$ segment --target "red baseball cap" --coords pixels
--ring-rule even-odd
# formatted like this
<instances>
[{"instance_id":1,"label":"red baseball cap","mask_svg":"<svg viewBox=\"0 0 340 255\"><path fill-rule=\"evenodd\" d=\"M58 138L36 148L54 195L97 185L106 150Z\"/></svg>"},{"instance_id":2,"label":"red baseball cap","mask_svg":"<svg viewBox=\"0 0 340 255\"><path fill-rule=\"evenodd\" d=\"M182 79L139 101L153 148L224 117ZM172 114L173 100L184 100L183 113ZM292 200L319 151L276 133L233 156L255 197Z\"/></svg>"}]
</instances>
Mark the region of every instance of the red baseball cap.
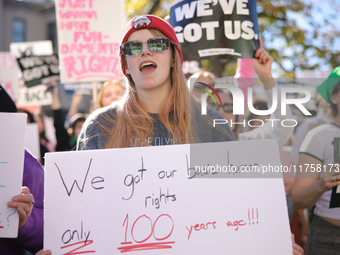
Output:
<instances>
[{"instance_id":1,"label":"red baseball cap","mask_svg":"<svg viewBox=\"0 0 340 255\"><path fill-rule=\"evenodd\" d=\"M182 51L180 47L179 42L177 38L176 33L173 28L169 23L162 19L156 16L152 15L141 15L143 16L138 16L131 19L124 27L121 33L119 46L126 42L128 38L132 33L141 29L149 29L151 28L159 30L161 32L168 38L173 42L179 45L175 47L180 55L182 64L183 64L183 60ZM121 69L125 76L127 75L125 71L123 55L121 49L119 53L120 59Z\"/></svg>"}]
</instances>

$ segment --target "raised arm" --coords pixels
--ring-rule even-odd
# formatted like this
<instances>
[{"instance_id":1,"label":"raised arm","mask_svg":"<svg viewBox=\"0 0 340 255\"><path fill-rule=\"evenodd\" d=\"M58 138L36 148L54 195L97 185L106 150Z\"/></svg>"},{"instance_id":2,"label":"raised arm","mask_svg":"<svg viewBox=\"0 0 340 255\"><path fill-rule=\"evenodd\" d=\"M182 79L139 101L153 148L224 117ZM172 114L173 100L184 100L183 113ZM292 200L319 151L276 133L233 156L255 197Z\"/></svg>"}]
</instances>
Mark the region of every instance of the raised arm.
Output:
<instances>
[{"instance_id":1,"label":"raised arm","mask_svg":"<svg viewBox=\"0 0 340 255\"><path fill-rule=\"evenodd\" d=\"M327 173L323 177L319 178L319 173L311 171L311 166L318 166L323 165L321 161L307 154L300 153L298 166L301 167L301 171L297 171L297 174L292 188L291 195L292 201L295 208L308 208L314 205L320 198L325 192L331 190L335 186L340 185L340 176L334 179L338 181L334 181L333 177L333 173L327 169Z\"/></svg>"},{"instance_id":2,"label":"raised arm","mask_svg":"<svg viewBox=\"0 0 340 255\"><path fill-rule=\"evenodd\" d=\"M238 136L240 140L263 139L278 139L279 147L282 147L286 141L290 138L295 128L291 126L284 126L280 123L285 119L291 119L292 117L291 111L289 107L287 108L286 115L281 115L281 98L278 94L277 107L273 114L271 114L270 120L262 126L251 131L242 133ZM273 95L272 90L276 85L276 83L271 73L271 66L274 59L269 55L267 51L262 48L262 40L260 40L260 48L256 51L255 56L258 59L254 59L253 64L256 72L258 76L261 80L264 86L269 105L271 105Z\"/></svg>"},{"instance_id":3,"label":"raised arm","mask_svg":"<svg viewBox=\"0 0 340 255\"><path fill-rule=\"evenodd\" d=\"M271 72L271 68L273 61L273 59L265 49L263 48L262 39L260 39L259 42L260 48L258 49L257 50L255 54L255 58L253 62L254 68L256 73L260 79L264 86L265 90L269 90L275 86L275 80L274 80Z\"/></svg>"}]
</instances>

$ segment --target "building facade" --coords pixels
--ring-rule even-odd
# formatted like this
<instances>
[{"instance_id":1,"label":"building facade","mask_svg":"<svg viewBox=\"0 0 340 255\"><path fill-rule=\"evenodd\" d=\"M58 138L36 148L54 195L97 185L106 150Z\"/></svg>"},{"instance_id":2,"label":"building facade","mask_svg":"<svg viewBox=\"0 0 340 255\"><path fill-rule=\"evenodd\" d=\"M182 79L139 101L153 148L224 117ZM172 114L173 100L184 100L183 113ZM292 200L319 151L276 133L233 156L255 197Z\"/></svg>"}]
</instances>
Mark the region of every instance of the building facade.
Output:
<instances>
[{"instance_id":1,"label":"building facade","mask_svg":"<svg viewBox=\"0 0 340 255\"><path fill-rule=\"evenodd\" d=\"M10 47L10 42L24 42L31 41L52 40L54 51L57 52L57 42L56 19L54 3L47 1L43 3L40 1L31 2L11 0L0 0L0 51L8 52Z\"/></svg>"},{"instance_id":2,"label":"building facade","mask_svg":"<svg viewBox=\"0 0 340 255\"><path fill-rule=\"evenodd\" d=\"M10 0L0 0L0 52L10 52L10 43L15 42L44 41L48 40L52 41L54 53L58 53L58 47L56 23L55 5L54 1L42 0L28 0L24 1ZM62 86L59 83L59 93L62 109L67 113L72 101L72 95L67 95ZM90 95L83 95L83 99L79 107L79 112L86 112L89 110L91 97ZM50 106L42 106L42 112L48 116L52 116L52 112Z\"/></svg>"}]
</instances>

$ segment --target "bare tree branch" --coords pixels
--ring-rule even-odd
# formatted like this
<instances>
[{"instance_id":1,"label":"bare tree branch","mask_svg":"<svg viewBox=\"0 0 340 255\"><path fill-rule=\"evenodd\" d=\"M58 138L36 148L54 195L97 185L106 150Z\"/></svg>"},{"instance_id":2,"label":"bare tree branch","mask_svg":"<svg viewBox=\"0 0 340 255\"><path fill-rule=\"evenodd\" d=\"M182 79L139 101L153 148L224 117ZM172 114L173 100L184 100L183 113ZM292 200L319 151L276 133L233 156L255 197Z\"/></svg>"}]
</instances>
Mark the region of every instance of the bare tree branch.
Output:
<instances>
[{"instance_id":1,"label":"bare tree branch","mask_svg":"<svg viewBox=\"0 0 340 255\"><path fill-rule=\"evenodd\" d=\"M161 0L155 0L155 1L153 5L148 13L150 14L154 14L160 6Z\"/></svg>"}]
</instances>

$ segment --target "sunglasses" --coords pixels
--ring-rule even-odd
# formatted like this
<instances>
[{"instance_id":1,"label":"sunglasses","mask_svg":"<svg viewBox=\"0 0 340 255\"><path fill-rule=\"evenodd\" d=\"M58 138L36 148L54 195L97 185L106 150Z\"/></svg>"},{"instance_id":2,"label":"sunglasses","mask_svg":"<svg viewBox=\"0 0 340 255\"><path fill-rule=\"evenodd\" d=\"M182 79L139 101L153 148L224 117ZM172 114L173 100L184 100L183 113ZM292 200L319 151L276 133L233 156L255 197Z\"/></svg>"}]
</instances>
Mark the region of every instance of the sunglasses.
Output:
<instances>
[{"instance_id":1,"label":"sunglasses","mask_svg":"<svg viewBox=\"0 0 340 255\"><path fill-rule=\"evenodd\" d=\"M227 103L226 103L222 105L216 105L213 103L208 103L210 108L212 108L214 110L218 111L220 107L222 107L223 111L227 113L232 113L233 111L233 104Z\"/></svg>"},{"instance_id":2,"label":"sunglasses","mask_svg":"<svg viewBox=\"0 0 340 255\"><path fill-rule=\"evenodd\" d=\"M147 40L147 42L135 41L130 41L123 43L120 47L121 51L124 56L131 56L138 55L142 50L143 44L145 43L147 44L150 51L155 52L160 52L168 49L170 45L171 41L170 39L162 37L158 37Z\"/></svg>"}]
</instances>

